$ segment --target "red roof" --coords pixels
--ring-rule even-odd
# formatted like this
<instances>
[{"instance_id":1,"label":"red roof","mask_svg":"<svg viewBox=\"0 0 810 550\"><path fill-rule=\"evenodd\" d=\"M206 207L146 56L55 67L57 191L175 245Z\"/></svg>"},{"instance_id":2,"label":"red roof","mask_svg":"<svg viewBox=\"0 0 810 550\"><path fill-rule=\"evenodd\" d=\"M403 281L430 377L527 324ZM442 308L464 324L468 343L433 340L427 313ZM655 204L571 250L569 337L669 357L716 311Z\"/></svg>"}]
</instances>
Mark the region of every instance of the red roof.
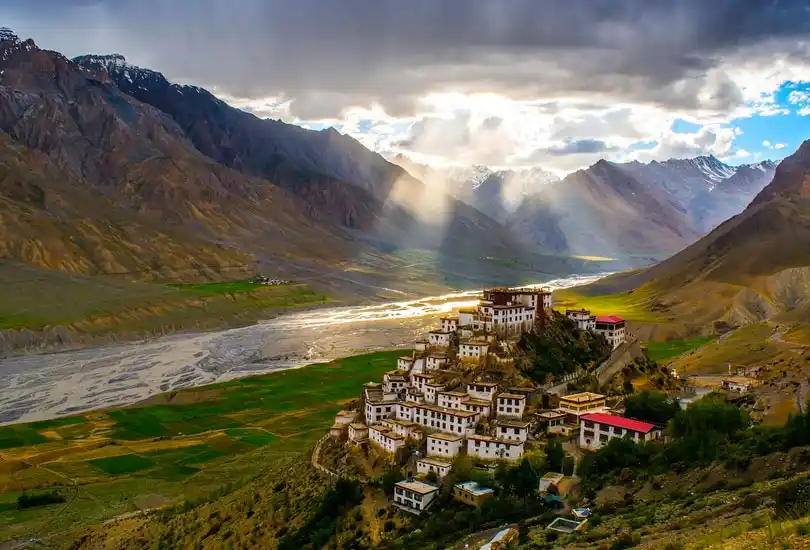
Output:
<instances>
[{"instance_id":1,"label":"red roof","mask_svg":"<svg viewBox=\"0 0 810 550\"><path fill-rule=\"evenodd\" d=\"M626 322L623 318L613 315L608 316L601 316L597 317L596 322L599 323L607 323L616 324Z\"/></svg>"},{"instance_id":2,"label":"red roof","mask_svg":"<svg viewBox=\"0 0 810 550\"><path fill-rule=\"evenodd\" d=\"M621 416L601 413L592 413L581 416L585 420L635 431L643 433L647 433L657 428L654 424L626 418Z\"/></svg>"}]
</instances>

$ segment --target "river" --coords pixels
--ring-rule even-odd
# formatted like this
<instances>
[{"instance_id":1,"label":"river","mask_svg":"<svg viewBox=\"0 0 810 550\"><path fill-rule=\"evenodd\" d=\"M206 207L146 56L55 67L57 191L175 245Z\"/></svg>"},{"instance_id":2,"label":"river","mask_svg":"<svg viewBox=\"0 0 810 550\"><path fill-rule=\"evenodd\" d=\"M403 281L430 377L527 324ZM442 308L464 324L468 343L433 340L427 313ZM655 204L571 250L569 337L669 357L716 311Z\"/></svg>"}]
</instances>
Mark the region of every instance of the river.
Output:
<instances>
[{"instance_id":1,"label":"river","mask_svg":"<svg viewBox=\"0 0 810 550\"><path fill-rule=\"evenodd\" d=\"M0 360L0 424L48 419L94 409L128 405L157 393L290 368L365 352L407 346L427 328L435 325L437 318L456 309L476 304L479 290L376 305L323 308L286 314L248 327L218 331L180 334L141 343L120 344L81 350ZM536 285L557 289L591 283L600 276L572 276Z\"/></svg>"}]
</instances>

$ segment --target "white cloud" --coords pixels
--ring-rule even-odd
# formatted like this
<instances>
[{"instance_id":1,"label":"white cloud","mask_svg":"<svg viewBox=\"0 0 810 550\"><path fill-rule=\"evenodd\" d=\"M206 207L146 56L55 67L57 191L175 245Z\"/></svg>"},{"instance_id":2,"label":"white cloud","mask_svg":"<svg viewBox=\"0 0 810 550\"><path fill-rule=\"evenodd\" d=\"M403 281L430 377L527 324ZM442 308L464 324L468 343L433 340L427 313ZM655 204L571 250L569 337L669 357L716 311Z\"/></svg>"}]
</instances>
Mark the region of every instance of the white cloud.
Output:
<instances>
[{"instance_id":1,"label":"white cloud","mask_svg":"<svg viewBox=\"0 0 810 550\"><path fill-rule=\"evenodd\" d=\"M772 142L768 140L764 140L762 143L763 146L768 149L776 149L776 150L785 148L787 144L783 143L772 143Z\"/></svg>"},{"instance_id":2,"label":"white cloud","mask_svg":"<svg viewBox=\"0 0 810 550\"><path fill-rule=\"evenodd\" d=\"M802 104L810 102L810 92L806 91L795 90L790 92L788 96L788 102L794 104Z\"/></svg>"},{"instance_id":3,"label":"white cloud","mask_svg":"<svg viewBox=\"0 0 810 550\"><path fill-rule=\"evenodd\" d=\"M797 112L798 115L803 116L810 116L810 105L806 105L798 111Z\"/></svg>"},{"instance_id":4,"label":"white cloud","mask_svg":"<svg viewBox=\"0 0 810 550\"><path fill-rule=\"evenodd\" d=\"M773 145L774 149L782 149L786 147L786 144L782 143L777 143Z\"/></svg>"}]
</instances>

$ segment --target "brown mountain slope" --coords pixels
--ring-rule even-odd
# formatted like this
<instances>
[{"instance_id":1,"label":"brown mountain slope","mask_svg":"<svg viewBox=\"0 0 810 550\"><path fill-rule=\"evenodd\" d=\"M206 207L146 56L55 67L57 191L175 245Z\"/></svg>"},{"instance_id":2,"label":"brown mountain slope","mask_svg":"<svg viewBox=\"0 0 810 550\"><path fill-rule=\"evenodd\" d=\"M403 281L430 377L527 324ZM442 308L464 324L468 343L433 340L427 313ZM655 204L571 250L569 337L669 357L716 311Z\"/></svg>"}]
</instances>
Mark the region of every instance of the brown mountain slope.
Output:
<instances>
[{"instance_id":1,"label":"brown mountain slope","mask_svg":"<svg viewBox=\"0 0 810 550\"><path fill-rule=\"evenodd\" d=\"M31 40L23 42L7 35L0 43L0 126L14 141L45 154L49 168L40 170L45 186L61 180L60 197L72 206L102 200L93 211L100 221L114 221L125 213L139 229L120 236L122 241L139 242L152 226L161 233L167 227L193 241L152 243L131 254L144 257L175 256L170 262L210 264L223 267L234 263L236 257L243 266L252 263L251 255L263 258L296 256L335 263L354 253L353 239L333 225L312 217L307 203L265 180L254 178L212 161L197 151L174 121L156 109L141 103L91 75L57 53L39 50ZM112 272L137 267L131 258L105 261L68 261L74 268ZM61 266L61 261L41 261L35 253L16 253L8 256L46 266ZM75 233L78 223L58 226L67 239L84 240L83 232ZM66 252L47 248L52 239L44 239L42 256L63 256ZM16 160L18 171L27 172L26 161L35 157L24 155ZM103 241L114 233L96 229L97 238ZM205 252L206 248L224 251L215 257ZM36 227L29 225L30 235L39 236ZM85 215L77 211L65 216L79 218Z\"/></svg>"},{"instance_id":2,"label":"brown mountain slope","mask_svg":"<svg viewBox=\"0 0 810 550\"><path fill-rule=\"evenodd\" d=\"M575 172L559 182L549 184L540 192L527 198L513 216L512 227L529 242L548 250L602 256L620 256L627 252L651 254L670 253L680 249L697 238L698 232L691 228L688 216L669 202L663 192L642 184L637 177L620 165L600 160L588 169Z\"/></svg>"},{"instance_id":3,"label":"brown mountain slope","mask_svg":"<svg viewBox=\"0 0 810 550\"><path fill-rule=\"evenodd\" d=\"M777 168L773 180L742 213L732 218L688 248L667 260L647 269L617 275L590 287L587 292L594 293L632 291L650 297L660 306L666 307L678 317L686 317L699 311L692 322L724 321L732 325L771 317L782 313L810 309L810 141L806 141L795 154L783 161Z\"/></svg>"}]
</instances>

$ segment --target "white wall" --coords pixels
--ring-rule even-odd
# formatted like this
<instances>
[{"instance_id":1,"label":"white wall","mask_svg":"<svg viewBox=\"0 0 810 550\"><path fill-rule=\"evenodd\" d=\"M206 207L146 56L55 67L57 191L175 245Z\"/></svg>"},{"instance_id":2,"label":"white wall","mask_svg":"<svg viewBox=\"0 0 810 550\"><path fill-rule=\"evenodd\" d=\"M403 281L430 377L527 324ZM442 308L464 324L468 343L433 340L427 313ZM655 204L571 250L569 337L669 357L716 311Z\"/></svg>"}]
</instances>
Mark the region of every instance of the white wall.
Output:
<instances>
[{"instance_id":1,"label":"white wall","mask_svg":"<svg viewBox=\"0 0 810 550\"><path fill-rule=\"evenodd\" d=\"M428 428L456 435L464 435L470 432L473 432L479 415L463 416L458 416L452 413L452 409L441 412L428 409L416 405L412 408L414 412L412 421Z\"/></svg>"},{"instance_id":2,"label":"white wall","mask_svg":"<svg viewBox=\"0 0 810 550\"><path fill-rule=\"evenodd\" d=\"M432 502L436 497L438 491L433 492L426 495L421 495L395 485L394 501L399 504L417 510L423 510L429 507Z\"/></svg>"},{"instance_id":3,"label":"white wall","mask_svg":"<svg viewBox=\"0 0 810 550\"><path fill-rule=\"evenodd\" d=\"M524 412L526 399L506 398L499 396L495 398L497 403L496 414L499 416L514 417L521 418Z\"/></svg>"},{"instance_id":4,"label":"white wall","mask_svg":"<svg viewBox=\"0 0 810 550\"><path fill-rule=\"evenodd\" d=\"M586 449L597 450L604 446L612 439L618 437L625 437L630 430L622 429L607 425L583 420L580 424L579 446ZM660 436L660 431L654 430L646 434L641 434L632 430L632 439L637 442L654 440ZM589 423L593 428L585 427Z\"/></svg>"},{"instance_id":5,"label":"white wall","mask_svg":"<svg viewBox=\"0 0 810 550\"><path fill-rule=\"evenodd\" d=\"M498 426L496 430L495 435L498 439L502 439L525 442L528 438L528 430L525 428L521 428L502 426Z\"/></svg>"},{"instance_id":6,"label":"white wall","mask_svg":"<svg viewBox=\"0 0 810 550\"><path fill-rule=\"evenodd\" d=\"M389 453L395 453L399 448L403 447L405 443L405 439L393 439L387 436L387 434L373 427L369 427L369 437L371 441Z\"/></svg>"},{"instance_id":7,"label":"white wall","mask_svg":"<svg viewBox=\"0 0 810 550\"><path fill-rule=\"evenodd\" d=\"M458 320L454 319L442 319L441 324L441 330L444 332L455 332L457 329L459 324Z\"/></svg>"},{"instance_id":8,"label":"white wall","mask_svg":"<svg viewBox=\"0 0 810 550\"><path fill-rule=\"evenodd\" d=\"M438 395L438 406L446 408L458 409L462 409L462 403L464 399L463 397L444 394L440 392Z\"/></svg>"},{"instance_id":9,"label":"white wall","mask_svg":"<svg viewBox=\"0 0 810 550\"><path fill-rule=\"evenodd\" d=\"M478 386L474 383L470 383L467 387L467 392L470 396L474 398L488 401L492 401L494 396L497 391L497 386L485 387L487 386Z\"/></svg>"},{"instance_id":10,"label":"white wall","mask_svg":"<svg viewBox=\"0 0 810 550\"><path fill-rule=\"evenodd\" d=\"M417 473L426 474L431 471L435 471L439 479L443 478L450 472L452 465L442 466L436 465L419 460L417 463Z\"/></svg>"},{"instance_id":11,"label":"white wall","mask_svg":"<svg viewBox=\"0 0 810 550\"><path fill-rule=\"evenodd\" d=\"M496 460L500 459L512 461L520 459L523 455L524 450L523 443L513 444L499 441L483 440L468 438L467 443L467 454L476 457L487 460Z\"/></svg>"},{"instance_id":12,"label":"white wall","mask_svg":"<svg viewBox=\"0 0 810 550\"><path fill-rule=\"evenodd\" d=\"M367 401L365 414L367 423L372 424L376 423L385 418L397 415L398 409L398 403L392 403L374 404Z\"/></svg>"},{"instance_id":13,"label":"white wall","mask_svg":"<svg viewBox=\"0 0 810 550\"><path fill-rule=\"evenodd\" d=\"M427 454L430 456L440 456L452 458L456 456L460 453L463 443L462 439L455 441L449 441L429 436L427 438Z\"/></svg>"}]
</instances>

